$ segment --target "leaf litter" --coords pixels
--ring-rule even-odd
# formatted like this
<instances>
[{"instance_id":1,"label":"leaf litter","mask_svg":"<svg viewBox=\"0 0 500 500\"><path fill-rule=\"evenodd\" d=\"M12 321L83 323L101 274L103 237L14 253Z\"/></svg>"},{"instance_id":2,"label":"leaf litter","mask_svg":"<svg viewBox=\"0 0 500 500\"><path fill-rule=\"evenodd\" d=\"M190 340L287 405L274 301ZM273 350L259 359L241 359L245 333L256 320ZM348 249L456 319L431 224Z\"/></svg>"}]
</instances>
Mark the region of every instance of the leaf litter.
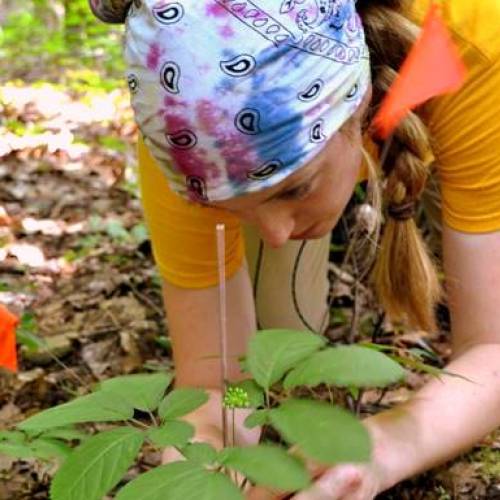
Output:
<instances>
[{"instance_id":1,"label":"leaf litter","mask_svg":"<svg viewBox=\"0 0 500 500\"><path fill-rule=\"evenodd\" d=\"M17 374L0 377L0 431L39 411L88 392L100 381L111 377L172 365L165 341L166 324L162 311L160 280L155 268L137 194L134 147L137 131L131 120L125 92L119 89L105 96L75 94L55 86L31 87L17 84L0 87L0 299L22 318L21 371ZM393 326L383 321L368 291L363 286L353 293L356 281L348 268L340 270L332 264L332 291L333 321L327 336L333 340L354 340L351 325L355 321L364 339L399 350L412 349L421 355L428 354L437 366L443 366L450 353L449 340L446 331L433 335L413 331L395 335ZM498 433L487 438L471 452L441 467L399 485L378 497L384 499L500 499L500 487L497 473L500 460L500 437ZM27 459L18 460L0 455L0 500L48 500L48 487L54 471L53 464ZM368 390L360 394L356 403L351 395L346 398L347 405L363 414L373 413L403 402L428 379L429 375L412 374L405 384L399 384L384 392ZM142 461L128 473L127 479L158 464L159 453L146 450L142 455Z\"/></svg>"}]
</instances>

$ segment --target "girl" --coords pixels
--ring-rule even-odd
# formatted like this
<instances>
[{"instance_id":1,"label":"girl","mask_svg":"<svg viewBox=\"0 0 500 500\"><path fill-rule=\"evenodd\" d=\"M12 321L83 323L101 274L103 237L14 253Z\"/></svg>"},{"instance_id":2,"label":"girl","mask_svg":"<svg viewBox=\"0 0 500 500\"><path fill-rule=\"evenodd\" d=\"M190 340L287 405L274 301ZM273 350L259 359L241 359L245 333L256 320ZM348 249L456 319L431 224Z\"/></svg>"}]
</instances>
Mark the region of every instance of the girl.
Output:
<instances>
[{"instance_id":1,"label":"girl","mask_svg":"<svg viewBox=\"0 0 500 500\"><path fill-rule=\"evenodd\" d=\"M191 417L199 437L220 445L220 377L218 361L212 359L219 333L215 224L226 224L226 257L230 367L230 379L241 377L236 360L256 327L288 327L323 332L327 323L327 269L330 232L339 219L359 179L362 159L377 161L379 146L365 129L417 35L418 28L430 6L430 0L264 0L257 1L217 0L90 0L95 13L106 21L127 22L126 55L132 102L143 139L139 146L141 186L146 219L151 233L156 261L162 274L178 386L201 386L211 390L211 402ZM436 274L412 217L432 170L436 174L441 192L442 244L447 296L452 318L452 358L447 370L464 376L431 381L404 405L368 418L364 422L373 437L374 451L370 466L343 465L324 471L310 490L297 495L295 499L369 499L400 481L458 455L500 425L500 259L500 98L500 2L452 0L442 1L442 12L469 70L468 79L459 93L431 100L418 114L412 113L398 126L383 172L384 227L374 272L376 290L389 316L429 330L434 327L433 310L440 291ZM239 443L251 443L257 438L239 425ZM253 498L273 498L262 492L252 492Z\"/></svg>"}]
</instances>

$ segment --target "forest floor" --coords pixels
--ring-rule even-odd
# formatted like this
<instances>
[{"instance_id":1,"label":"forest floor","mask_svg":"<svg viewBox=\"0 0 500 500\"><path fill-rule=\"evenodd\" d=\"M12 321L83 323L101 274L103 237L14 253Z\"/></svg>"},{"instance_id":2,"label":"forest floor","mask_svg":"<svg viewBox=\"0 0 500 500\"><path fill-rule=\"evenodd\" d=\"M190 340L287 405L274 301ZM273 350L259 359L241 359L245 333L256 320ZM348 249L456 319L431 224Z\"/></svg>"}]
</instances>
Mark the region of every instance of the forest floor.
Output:
<instances>
[{"instance_id":1,"label":"forest floor","mask_svg":"<svg viewBox=\"0 0 500 500\"><path fill-rule=\"evenodd\" d=\"M27 416L87 392L97 382L116 375L164 368L171 365L168 330L162 307L160 281L152 259L151 248L142 218L136 180L134 143L136 136L126 93L120 89L110 92L89 90L84 76L73 79L80 85L28 85L21 82L0 87L0 300L22 319L19 334L20 371L16 374L1 373L0 382L0 430L8 429ZM446 465L404 483L379 497L383 499L500 499L500 432L488 437L469 453ZM46 500L53 465L29 459L18 460L0 455L0 500ZM432 335L412 331L397 335L387 331L379 340L399 348L431 349L442 366L449 354L447 332ZM367 391L361 401L361 411L378 411L405 400L428 377L414 373L406 383L383 394ZM134 470L142 470L158 463L159 456L146 454ZM349 317L352 301L347 296L343 309L336 310L336 317ZM348 326L339 320L333 333L339 337ZM335 287L338 300L350 294Z\"/></svg>"}]
</instances>

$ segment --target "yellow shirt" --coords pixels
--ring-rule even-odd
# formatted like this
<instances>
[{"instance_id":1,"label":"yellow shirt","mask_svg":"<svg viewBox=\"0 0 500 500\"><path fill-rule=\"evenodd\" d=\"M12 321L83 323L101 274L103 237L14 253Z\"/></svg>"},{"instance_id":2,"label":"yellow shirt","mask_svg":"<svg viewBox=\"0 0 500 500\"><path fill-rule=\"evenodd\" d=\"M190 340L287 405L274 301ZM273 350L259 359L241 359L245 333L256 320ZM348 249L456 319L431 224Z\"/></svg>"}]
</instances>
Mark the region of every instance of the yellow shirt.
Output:
<instances>
[{"instance_id":1,"label":"yellow shirt","mask_svg":"<svg viewBox=\"0 0 500 500\"><path fill-rule=\"evenodd\" d=\"M433 142L433 150L441 184L443 220L449 227L465 232L476 233L500 230L500 0L441 0L442 13L469 70L467 82L460 91L454 94L436 98L426 105L424 119L430 130ZM226 267L229 276L238 270L242 263L244 252L243 239L239 221L233 216L223 211L199 206L184 200L170 190L164 176L141 141L139 147L139 167L141 191L145 216L152 240L155 258L161 274L168 282L182 287L197 288L211 286L217 283L215 225L220 222L226 223ZM421 23L432 0L414 0L411 15L417 23Z\"/></svg>"}]
</instances>

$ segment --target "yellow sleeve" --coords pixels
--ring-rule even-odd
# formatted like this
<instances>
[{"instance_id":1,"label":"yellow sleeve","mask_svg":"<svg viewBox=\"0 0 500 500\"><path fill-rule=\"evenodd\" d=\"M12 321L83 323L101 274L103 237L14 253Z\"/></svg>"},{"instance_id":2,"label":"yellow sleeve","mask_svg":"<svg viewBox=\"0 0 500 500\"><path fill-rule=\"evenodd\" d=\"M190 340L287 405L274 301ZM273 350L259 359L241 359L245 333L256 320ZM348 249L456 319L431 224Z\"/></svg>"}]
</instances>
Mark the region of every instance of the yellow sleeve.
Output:
<instances>
[{"instance_id":1,"label":"yellow sleeve","mask_svg":"<svg viewBox=\"0 0 500 500\"><path fill-rule=\"evenodd\" d=\"M470 74L465 86L456 94L436 99L429 108L431 113L428 123L434 143L434 150L441 183L443 206L443 221L450 227L460 231L476 233L500 230L500 61L494 62L483 60L470 65Z\"/></svg>"},{"instance_id":2,"label":"yellow sleeve","mask_svg":"<svg viewBox=\"0 0 500 500\"><path fill-rule=\"evenodd\" d=\"M218 223L224 223L226 227L226 273L228 277L235 273L242 265L244 252L243 239L239 220L225 211L202 206L185 200L170 190L165 176L141 139L138 146L140 190L145 218L151 237L155 261L163 278L169 283L186 288L202 288L216 285L218 281L217 258L215 228Z\"/></svg>"}]
</instances>

